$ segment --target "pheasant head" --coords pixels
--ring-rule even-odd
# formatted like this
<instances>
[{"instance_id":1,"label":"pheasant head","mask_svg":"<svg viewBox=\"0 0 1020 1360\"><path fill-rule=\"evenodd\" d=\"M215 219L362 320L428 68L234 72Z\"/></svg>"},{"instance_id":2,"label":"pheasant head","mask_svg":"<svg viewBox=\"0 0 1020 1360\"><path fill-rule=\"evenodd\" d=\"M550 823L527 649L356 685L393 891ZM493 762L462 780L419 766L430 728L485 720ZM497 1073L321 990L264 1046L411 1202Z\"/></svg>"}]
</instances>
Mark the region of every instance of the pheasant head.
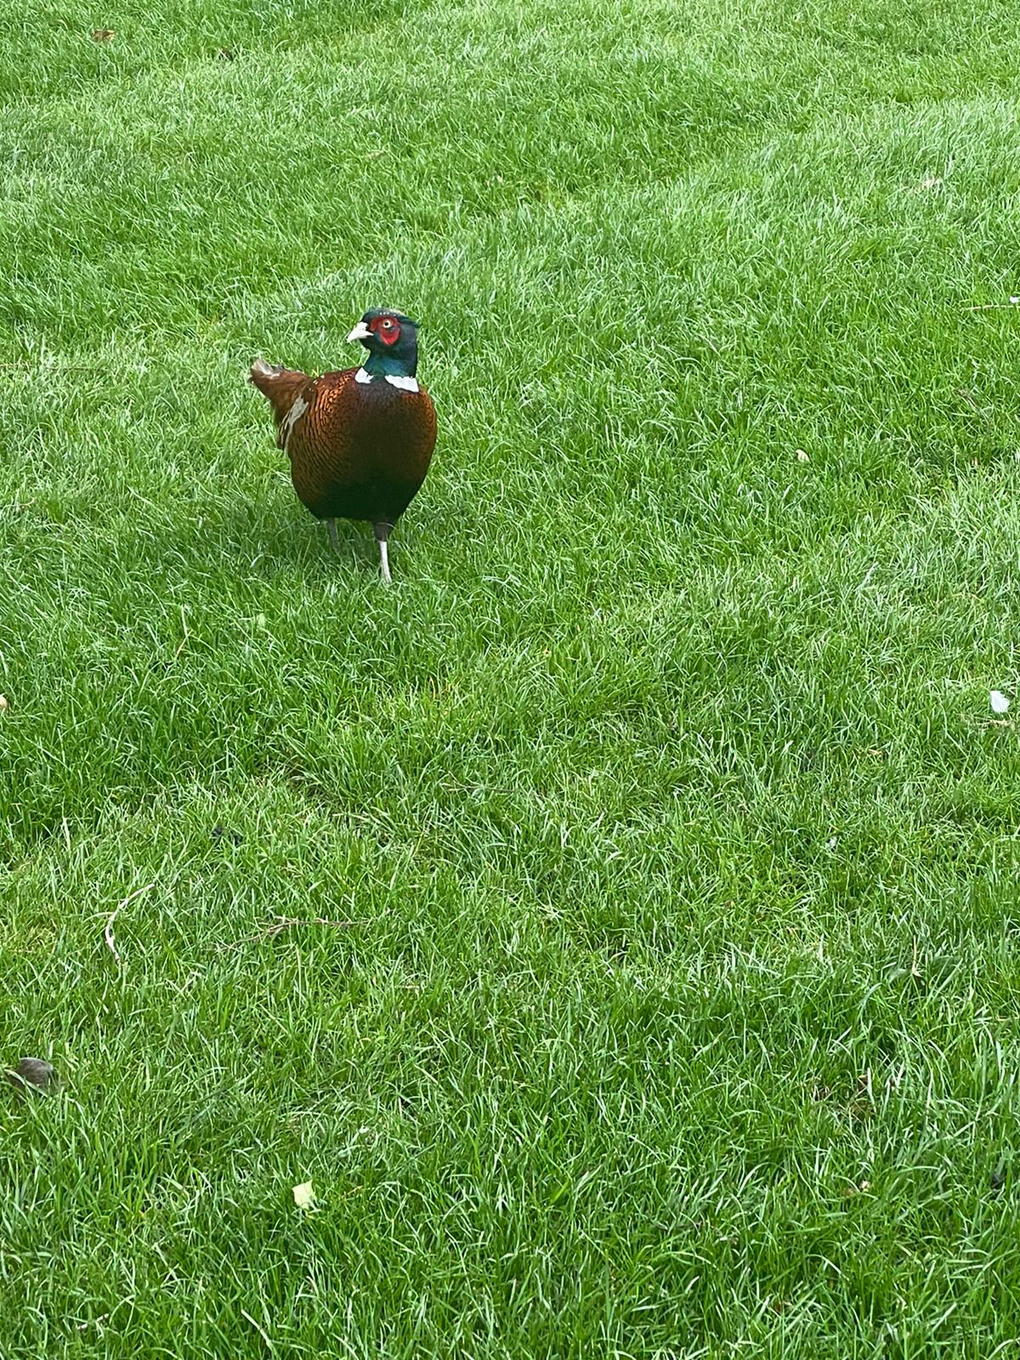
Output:
<instances>
[{"instance_id":1,"label":"pheasant head","mask_svg":"<svg viewBox=\"0 0 1020 1360\"><path fill-rule=\"evenodd\" d=\"M407 316L393 310L374 309L366 312L347 338L351 342L360 341L368 351L368 357L359 373L359 380L368 381L374 378L407 379L409 390L417 391L417 385L414 381L417 369L418 353L417 341L418 323Z\"/></svg>"}]
</instances>

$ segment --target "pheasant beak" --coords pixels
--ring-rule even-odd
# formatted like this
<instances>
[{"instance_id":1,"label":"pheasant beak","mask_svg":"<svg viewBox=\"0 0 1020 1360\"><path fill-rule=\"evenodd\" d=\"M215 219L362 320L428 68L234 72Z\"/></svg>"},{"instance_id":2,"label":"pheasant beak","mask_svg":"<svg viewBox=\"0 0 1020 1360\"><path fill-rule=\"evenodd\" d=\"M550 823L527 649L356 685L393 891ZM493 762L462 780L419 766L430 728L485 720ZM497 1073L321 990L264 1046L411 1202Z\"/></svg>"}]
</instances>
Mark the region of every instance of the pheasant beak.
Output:
<instances>
[{"instance_id":1,"label":"pheasant beak","mask_svg":"<svg viewBox=\"0 0 1020 1360\"><path fill-rule=\"evenodd\" d=\"M369 328L364 321L360 321L350 333L347 337L348 342L360 341L369 338L370 334Z\"/></svg>"}]
</instances>

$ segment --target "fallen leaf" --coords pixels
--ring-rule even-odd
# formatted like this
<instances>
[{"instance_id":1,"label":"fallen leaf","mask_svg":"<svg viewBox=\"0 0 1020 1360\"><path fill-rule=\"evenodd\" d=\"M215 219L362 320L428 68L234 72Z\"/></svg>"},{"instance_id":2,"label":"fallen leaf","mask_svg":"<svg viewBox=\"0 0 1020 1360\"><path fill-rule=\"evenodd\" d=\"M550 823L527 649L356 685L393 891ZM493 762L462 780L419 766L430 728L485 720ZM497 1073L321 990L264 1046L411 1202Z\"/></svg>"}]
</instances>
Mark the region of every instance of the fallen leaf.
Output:
<instances>
[{"instance_id":1,"label":"fallen leaf","mask_svg":"<svg viewBox=\"0 0 1020 1360\"><path fill-rule=\"evenodd\" d=\"M990 702L992 710L997 714L1001 715L1006 713L1010 706L1010 701L1003 693L997 690L990 691Z\"/></svg>"},{"instance_id":2,"label":"fallen leaf","mask_svg":"<svg viewBox=\"0 0 1020 1360\"><path fill-rule=\"evenodd\" d=\"M314 1202L315 1198L312 1181L303 1183L293 1186L293 1195L295 1204L298 1208L309 1209Z\"/></svg>"},{"instance_id":3,"label":"fallen leaf","mask_svg":"<svg viewBox=\"0 0 1020 1360\"><path fill-rule=\"evenodd\" d=\"M809 461L809 455L804 449L796 449L796 456L799 462L805 463Z\"/></svg>"},{"instance_id":4,"label":"fallen leaf","mask_svg":"<svg viewBox=\"0 0 1020 1360\"><path fill-rule=\"evenodd\" d=\"M115 35L115 31L107 28L93 30L91 35L93 40L97 42L109 42Z\"/></svg>"},{"instance_id":5,"label":"fallen leaf","mask_svg":"<svg viewBox=\"0 0 1020 1360\"><path fill-rule=\"evenodd\" d=\"M45 1060L23 1056L15 1069L7 1071L8 1080L20 1093L31 1087L42 1093L57 1086L58 1080L51 1064Z\"/></svg>"},{"instance_id":6,"label":"fallen leaf","mask_svg":"<svg viewBox=\"0 0 1020 1360\"><path fill-rule=\"evenodd\" d=\"M9 709L9 702L5 695L0 694L0 712L5 711Z\"/></svg>"}]
</instances>

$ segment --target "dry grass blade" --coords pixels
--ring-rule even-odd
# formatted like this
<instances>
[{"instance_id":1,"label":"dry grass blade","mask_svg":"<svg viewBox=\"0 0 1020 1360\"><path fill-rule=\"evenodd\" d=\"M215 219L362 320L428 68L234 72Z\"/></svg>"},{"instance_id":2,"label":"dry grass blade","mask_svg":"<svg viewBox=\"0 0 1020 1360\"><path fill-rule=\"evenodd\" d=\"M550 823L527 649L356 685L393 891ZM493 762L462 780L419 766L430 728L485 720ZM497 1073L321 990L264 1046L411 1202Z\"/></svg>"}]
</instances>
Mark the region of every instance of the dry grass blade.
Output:
<instances>
[{"instance_id":1,"label":"dry grass blade","mask_svg":"<svg viewBox=\"0 0 1020 1360\"><path fill-rule=\"evenodd\" d=\"M972 312L997 309L1015 308L1020 305L1020 296L1013 296L1006 302L971 305L962 309L966 312Z\"/></svg>"},{"instance_id":2,"label":"dry grass blade","mask_svg":"<svg viewBox=\"0 0 1020 1360\"><path fill-rule=\"evenodd\" d=\"M139 897L153 888L156 884L150 883L136 890L121 900L109 916L104 927L104 939L107 946L113 955L119 967L124 966L115 945L113 925L120 911L126 906Z\"/></svg>"}]
</instances>

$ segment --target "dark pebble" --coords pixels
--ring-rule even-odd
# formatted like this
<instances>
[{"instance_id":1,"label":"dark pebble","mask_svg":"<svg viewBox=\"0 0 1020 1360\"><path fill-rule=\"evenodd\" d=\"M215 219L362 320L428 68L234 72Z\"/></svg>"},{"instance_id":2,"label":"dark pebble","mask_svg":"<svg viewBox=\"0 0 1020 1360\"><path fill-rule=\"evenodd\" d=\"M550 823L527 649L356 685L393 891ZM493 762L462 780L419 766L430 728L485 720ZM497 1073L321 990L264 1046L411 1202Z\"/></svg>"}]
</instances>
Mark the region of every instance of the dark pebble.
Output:
<instances>
[{"instance_id":1,"label":"dark pebble","mask_svg":"<svg viewBox=\"0 0 1020 1360\"><path fill-rule=\"evenodd\" d=\"M59 1082L52 1065L44 1060L23 1056L15 1069L6 1071L8 1079L18 1092L23 1092L27 1087L31 1087L42 1093L55 1089Z\"/></svg>"}]
</instances>

